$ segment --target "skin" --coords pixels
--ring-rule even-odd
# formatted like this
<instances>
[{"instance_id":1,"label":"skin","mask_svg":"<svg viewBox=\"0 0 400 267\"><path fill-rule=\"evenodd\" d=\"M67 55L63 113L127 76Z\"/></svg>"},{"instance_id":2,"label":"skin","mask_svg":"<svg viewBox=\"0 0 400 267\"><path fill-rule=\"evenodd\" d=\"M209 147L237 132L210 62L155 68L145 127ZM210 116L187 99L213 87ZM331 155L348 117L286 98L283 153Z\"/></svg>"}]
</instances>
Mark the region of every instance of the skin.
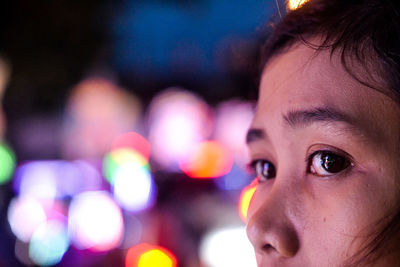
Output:
<instances>
[{"instance_id":1,"label":"skin","mask_svg":"<svg viewBox=\"0 0 400 267\"><path fill-rule=\"evenodd\" d=\"M258 266L343 266L346 260L360 250L379 224L379 220L393 213L393 206L399 202L400 159L399 155L400 141L400 108L396 102L383 93L360 84L345 71L337 54L330 55L330 51L316 51L302 44L296 44L286 51L276 56L268 62L262 76L258 103L255 116L248 134L248 145L252 163L269 161L275 167L276 175L267 179L261 177L248 211L247 234L254 247ZM323 173L317 161L308 160L311 154L321 151L329 151L345 159L348 165L345 169L335 173ZM395 252L381 257L375 264L379 266L395 266L400 260ZM393 244L397 249L399 244Z\"/></svg>"}]
</instances>

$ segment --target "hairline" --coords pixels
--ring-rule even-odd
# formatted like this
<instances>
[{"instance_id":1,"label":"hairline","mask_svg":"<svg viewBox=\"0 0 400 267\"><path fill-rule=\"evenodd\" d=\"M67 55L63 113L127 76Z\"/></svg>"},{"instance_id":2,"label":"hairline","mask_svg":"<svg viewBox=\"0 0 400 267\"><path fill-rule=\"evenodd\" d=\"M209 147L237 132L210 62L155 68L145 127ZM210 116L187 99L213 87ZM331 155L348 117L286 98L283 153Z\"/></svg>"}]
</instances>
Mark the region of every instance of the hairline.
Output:
<instances>
[{"instance_id":1,"label":"hairline","mask_svg":"<svg viewBox=\"0 0 400 267\"><path fill-rule=\"evenodd\" d=\"M349 55L351 51L347 50L341 45L338 46L328 45L329 37L325 36L328 34L323 34L315 33L317 34L312 34L305 37L303 35L295 36L287 40L280 46L275 47L262 62L260 73L259 82L261 82L261 78L270 62L293 49L297 46L302 45L306 46L316 51L311 60L323 51L329 50L331 59L335 53L338 53L342 65L345 71L349 74L351 78L357 82L390 98L400 106L400 95L396 94L396 90L391 88L389 84L384 79L384 77L380 77L378 72L384 68L378 61L378 56L371 46L369 44L369 48L374 56L365 62L368 61L377 67L377 71L371 71L371 67L365 69L361 76L373 73L376 79L371 82L366 81L354 74L347 63L351 63L352 66L357 66L362 68L362 62L358 61L354 56L352 57ZM317 39L320 44L318 44L312 41ZM336 39L331 37L334 41Z\"/></svg>"}]
</instances>

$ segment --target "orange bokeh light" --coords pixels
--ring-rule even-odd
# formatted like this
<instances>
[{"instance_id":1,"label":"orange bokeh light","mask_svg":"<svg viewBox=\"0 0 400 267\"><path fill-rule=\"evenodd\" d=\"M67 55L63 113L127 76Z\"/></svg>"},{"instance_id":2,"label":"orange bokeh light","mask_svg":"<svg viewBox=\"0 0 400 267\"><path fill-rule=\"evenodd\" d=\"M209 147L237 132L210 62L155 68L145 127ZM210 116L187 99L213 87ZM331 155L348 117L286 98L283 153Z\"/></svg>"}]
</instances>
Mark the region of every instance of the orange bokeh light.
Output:
<instances>
[{"instance_id":1,"label":"orange bokeh light","mask_svg":"<svg viewBox=\"0 0 400 267\"><path fill-rule=\"evenodd\" d=\"M127 149L131 149L139 153L140 154L147 160L149 159L151 150L151 146L147 139L135 132L128 132L130 133L125 133L115 138L112 144L111 150L121 149L123 148Z\"/></svg>"},{"instance_id":2,"label":"orange bokeh light","mask_svg":"<svg viewBox=\"0 0 400 267\"><path fill-rule=\"evenodd\" d=\"M189 176L193 178L214 178L222 176L226 174L231 170L233 163L233 158L232 154L226 147L219 143L214 141L209 141L200 143L189 158L180 164L181 170Z\"/></svg>"},{"instance_id":3,"label":"orange bokeh light","mask_svg":"<svg viewBox=\"0 0 400 267\"><path fill-rule=\"evenodd\" d=\"M258 182L256 178L253 182L242 190L239 203L239 214L242 220L245 222L247 221L247 215L249 206L251 202L253 196L256 190Z\"/></svg>"},{"instance_id":4,"label":"orange bokeh light","mask_svg":"<svg viewBox=\"0 0 400 267\"><path fill-rule=\"evenodd\" d=\"M143 243L135 246L129 249L126 258L126 267L177 267L177 260L175 256L171 252L166 249L159 246L154 246L147 244Z\"/></svg>"},{"instance_id":5,"label":"orange bokeh light","mask_svg":"<svg viewBox=\"0 0 400 267\"><path fill-rule=\"evenodd\" d=\"M307 2L309 1L307 0L289 0L287 5L290 10L295 10L301 7Z\"/></svg>"}]
</instances>

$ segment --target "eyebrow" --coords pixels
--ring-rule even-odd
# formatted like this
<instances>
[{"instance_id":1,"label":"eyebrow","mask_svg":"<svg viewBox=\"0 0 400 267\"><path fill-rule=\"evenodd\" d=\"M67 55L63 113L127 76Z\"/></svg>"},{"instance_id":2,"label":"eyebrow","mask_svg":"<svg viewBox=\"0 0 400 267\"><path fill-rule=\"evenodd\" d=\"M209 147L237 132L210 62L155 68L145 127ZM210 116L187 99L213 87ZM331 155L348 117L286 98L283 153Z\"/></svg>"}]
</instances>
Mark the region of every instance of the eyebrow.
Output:
<instances>
[{"instance_id":1,"label":"eyebrow","mask_svg":"<svg viewBox=\"0 0 400 267\"><path fill-rule=\"evenodd\" d=\"M343 122L352 128L355 126L352 119L347 115L337 110L330 107L319 107L315 108L302 110L294 110L290 111L283 115L284 120L289 126L293 128L297 127L306 126L316 122ZM246 139L246 143L248 144L255 141L263 140L267 139L267 133L263 129L251 128L247 131Z\"/></svg>"},{"instance_id":2,"label":"eyebrow","mask_svg":"<svg viewBox=\"0 0 400 267\"><path fill-rule=\"evenodd\" d=\"M247 133L246 136L246 144L248 144L255 141L261 140L266 138L266 132L264 130L260 129L250 128Z\"/></svg>"},{"instance_id":3,"label":"eyebrow","mask_svg":"<svg viewBox=\"0 0 400 267\"><path fill-rule=\"evenodd\" d=\"M307 126L312 123L319 122L343 122L350 125L354 126L353 120L347 115L337 110L330 107L319 107L315 108L306 110L294 110L290 111L283 115L283 117L287 124L294 128L294 127Z\"/></svg>"}]
</instances>

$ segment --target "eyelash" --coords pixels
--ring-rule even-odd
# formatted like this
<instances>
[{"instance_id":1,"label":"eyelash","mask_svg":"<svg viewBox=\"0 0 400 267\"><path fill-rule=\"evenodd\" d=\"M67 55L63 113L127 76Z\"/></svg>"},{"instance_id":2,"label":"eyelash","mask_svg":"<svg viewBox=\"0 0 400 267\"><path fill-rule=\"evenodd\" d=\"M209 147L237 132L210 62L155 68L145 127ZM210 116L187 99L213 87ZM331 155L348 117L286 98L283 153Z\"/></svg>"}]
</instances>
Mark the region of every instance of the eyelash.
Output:
<instances>
[{"instance_id":1,"label":"eyelash","mask_svg":"<svg viewBox=\"0 0 400 267\"><path fill-rule=\"evenodd\" d=\"M307 164L307 172L315 176L320 177L328 177L340 174L344 171L353 166L352 160L343 152L339 152L328 150L318 150L309 155L306 160ZM275 178L276 174L276 170L274 165L270 161L263 159L256 159L249 163L249 168L257 175L257 179L261 182ZM333 166L333 168L330 172L328 169ZM263 168L268 168L266 170Z\"/></svg>"}]
</instances>

